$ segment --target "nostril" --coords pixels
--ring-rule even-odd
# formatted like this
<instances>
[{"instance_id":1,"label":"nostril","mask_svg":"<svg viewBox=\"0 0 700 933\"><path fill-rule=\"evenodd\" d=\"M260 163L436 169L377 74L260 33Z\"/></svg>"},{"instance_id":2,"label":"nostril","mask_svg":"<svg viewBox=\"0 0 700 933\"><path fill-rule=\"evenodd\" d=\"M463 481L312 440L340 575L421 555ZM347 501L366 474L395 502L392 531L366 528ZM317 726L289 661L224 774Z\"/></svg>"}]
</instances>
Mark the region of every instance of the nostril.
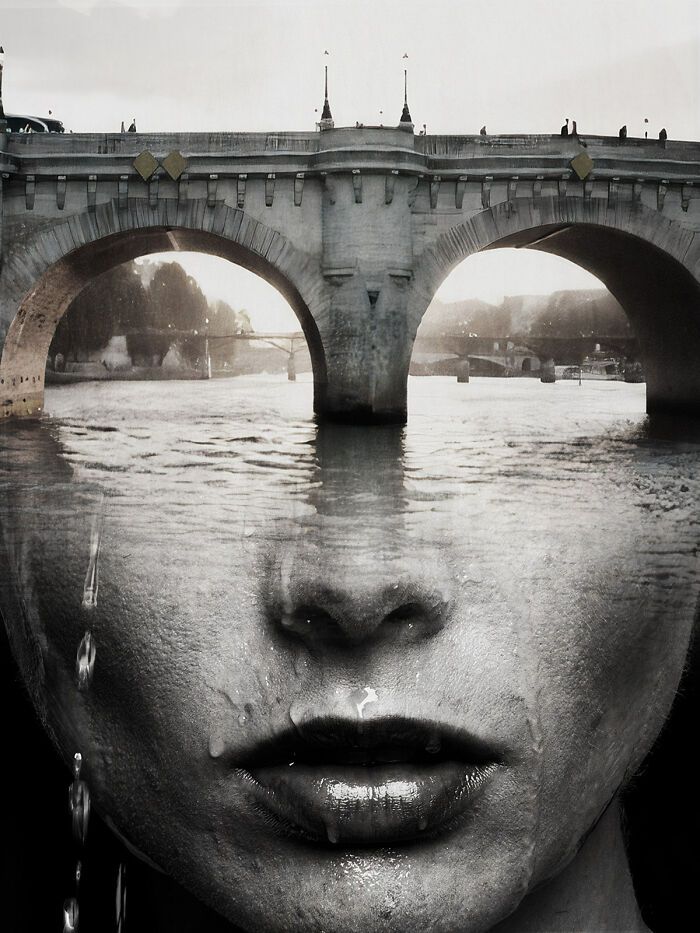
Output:
<instances>
[{"instance_id":1,"label":"nostril","mask_svg":"<svg viewBox=\"0 0 700 933\"><path fill-rule=\"evenodd\" d=\"M316 638L325 638L337 628L336 622L328 612L320 607L311 605L303 605L296 608L291 612L285 612L280 615L280 624L286 631L303 639L312 636Z\"/></svg>"},{"instance_id":2,"label":"nostril","mask_svg":"<svg viewBox=\"0 0 700 933\"><path fill-rule=\"evenodd\" d=\"M407 602L396 608L386 615L385 622L411 622L421 620L425 615L425 607L418 602Z\"/></svg>"}]
</instances>

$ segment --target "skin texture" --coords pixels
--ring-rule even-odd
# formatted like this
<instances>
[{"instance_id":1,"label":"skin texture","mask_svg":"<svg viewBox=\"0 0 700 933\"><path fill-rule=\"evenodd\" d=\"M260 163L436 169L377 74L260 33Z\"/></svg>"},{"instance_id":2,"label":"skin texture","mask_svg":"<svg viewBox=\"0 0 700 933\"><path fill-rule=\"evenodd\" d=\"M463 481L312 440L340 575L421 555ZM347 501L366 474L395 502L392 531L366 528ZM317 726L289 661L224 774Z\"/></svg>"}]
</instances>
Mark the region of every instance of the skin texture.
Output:
<instances>
[{"instance_id":1,"label":"skin texture","mask_svg":"<svg viewBox=\"0 0 700 933\"><path fill-rule=\"evenodd\" d=\"M682 671L698 600L694 493L677 463L663 482L637 442L620 453L620 471L572 473L549 453L544 476L527 470L533 450L497 451L480 468L481 482L445 499L423 491L410 475L411 455L397 432L346 428L317 434L298 495L236 523L197 524L204 499L154 517L122 479L107 495L66 468L63 479L16 486L4 515L4 540L13 583L1 595L16 653L51 731L68 759L79 748L96 804L131 843L232 924L244 931L487 931L506 933L552 929L583 930L581 885L595 883L593 866L600 866L615 885L596 906L596 929L610 929L615 910L624 912L624 929L640 930L622 854L613 798L649 750L667 714ZM377 692L364 718L395 715L425 718L468 730L498 750L499 764L467 818L436 837L388 849L311 844L286 835L259 811L229 761L252 743L316 715L356 716L358 689ZM97 607L88 613L81 605L92 522L101 513L100 585ZM88 624L96 639L98 658L91 690L79 693L74 676L76 646ZM36 430L30 473L66 459L53 438ZM283 625L284 616L309 605L320 611L309 625ZM409 603L411 616L390 616Z\"/></svg>"}]
</instances>

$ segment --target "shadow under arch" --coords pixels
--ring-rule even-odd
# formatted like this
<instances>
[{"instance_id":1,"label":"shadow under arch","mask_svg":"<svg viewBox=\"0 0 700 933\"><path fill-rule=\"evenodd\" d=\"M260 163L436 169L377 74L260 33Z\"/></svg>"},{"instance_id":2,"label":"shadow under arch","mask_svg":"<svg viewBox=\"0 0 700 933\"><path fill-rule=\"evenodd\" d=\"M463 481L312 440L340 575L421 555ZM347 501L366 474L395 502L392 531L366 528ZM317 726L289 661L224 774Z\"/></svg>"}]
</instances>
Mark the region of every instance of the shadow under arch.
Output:
<instances>
[{"instance_id":1,"label":"shadow under arch","mask_svg":"<svg viewBox=\"0 0 700 933\"><path fill-rule=\"evenodd\" d=\"M434 293L454 267L474 253L503 247L536 249L560 256L584 268L600 279L623 307L637 336L647 384L647 412L700 415L700 283L690 269L700 269L700 246L693 231L658 216L649 208L636 204L626 204L610 211L606 201L587 203L582 199L543 199L541 206L528 199L516 199L479 213L442 234L422 258L416 276L416 299L412 309L414 333Z\"/></svg>"},{"instance_id":2,"label":"shadow under arch","mask_svg":"<svg viewBox=\"0 0 700 933\"><path fill-rule=\"evenodd\" d=\"M312 362L314 386L314 412L323 412L327 386L327 373L325 353L310 299L305 298L314 273L308 266L308 258L293 247L279 234L252 220L247 227L256 229L254 235L227 236L227 217L219 224L220 232L177 223L165 223L158 217L138 225L139 212L130 206L130 213L136 223L114 230L110 212L104 211L101 224L91 220L88 233L77 246L73 235L68 249L54 261L45 261L30 288L20 295L15 313L7 333L0 362L0 391L3 401L1 417L18 416L37 416L43 409L44 371L51 342L59 322L79 292L95 278L117 266L142 256L167 252L199 252L220 257L257 274L280 292L296 314L306 339ZM55 228L46 234L50 242L38 245L39 252L52 259L57 250L48 248L61 240ZM64 224L74 233L76 217ZM242 213L221 205L223 212L238 215Z\"/></svg>"}]
</instances>

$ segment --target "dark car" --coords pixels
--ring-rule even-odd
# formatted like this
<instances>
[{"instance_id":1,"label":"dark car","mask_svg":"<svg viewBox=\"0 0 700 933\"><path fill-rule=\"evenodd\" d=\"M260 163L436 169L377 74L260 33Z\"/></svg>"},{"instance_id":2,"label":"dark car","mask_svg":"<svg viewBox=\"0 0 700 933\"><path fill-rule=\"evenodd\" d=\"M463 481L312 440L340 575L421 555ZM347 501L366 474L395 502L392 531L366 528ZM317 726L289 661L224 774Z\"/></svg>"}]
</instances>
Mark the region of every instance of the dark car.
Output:
<instances>
[{"instance_id":1,"label":"dark car","mask_svg":"<svg viewBox=\"0 0 700 933\"><path fill-rule=\"evenodd\" d=\"M7 125L6 131L20 133L29 131L39 133L64 133L65 129L62 122L51 117L40 117L27 115L5 114Z\"/></svg>"}]
</instances>

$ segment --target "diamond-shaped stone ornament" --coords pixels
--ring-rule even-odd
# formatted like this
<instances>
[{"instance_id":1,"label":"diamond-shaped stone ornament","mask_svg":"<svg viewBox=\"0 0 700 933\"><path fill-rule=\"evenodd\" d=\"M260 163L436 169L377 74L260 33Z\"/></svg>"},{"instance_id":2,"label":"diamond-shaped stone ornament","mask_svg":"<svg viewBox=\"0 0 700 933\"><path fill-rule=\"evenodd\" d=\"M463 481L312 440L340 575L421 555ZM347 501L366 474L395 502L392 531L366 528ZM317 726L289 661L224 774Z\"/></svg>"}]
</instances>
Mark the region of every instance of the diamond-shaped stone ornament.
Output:
<instances>
[{"instance_id":1,"label":"diamond-shaped stone ornament","mask_svg":"<svg viewBox=\"0 0 700 933\"><path fill-rule=\"evenodd\" d=\"M133 162L133 166L144 181L148 181L159 166L158 160L154 157L152 153L146 150L140 153Z\"/></svg>"},{"instance_id":2,"label":"diamond-shaped stone ornament","mask_svg":"<svg viewBox=\"0 0 700 933\"><path fill-rule=\"evenodd\" d=\"M593 161L586 151L581 151L576 157L571 160L570 166L581 181L585 180L593 169Z\"/></svg>"},{"instance_id":3,"label":"diamond-shaped stone ornament","mask_svg":"<svg viewBox=\"0 0 700 933\"><path fill-rule=\"evenodd\" d=\"M162 162L162 166L173 181L177 181L187 168L187 161L178 150L170 153Z\"/></svg>"}]
</instances>

